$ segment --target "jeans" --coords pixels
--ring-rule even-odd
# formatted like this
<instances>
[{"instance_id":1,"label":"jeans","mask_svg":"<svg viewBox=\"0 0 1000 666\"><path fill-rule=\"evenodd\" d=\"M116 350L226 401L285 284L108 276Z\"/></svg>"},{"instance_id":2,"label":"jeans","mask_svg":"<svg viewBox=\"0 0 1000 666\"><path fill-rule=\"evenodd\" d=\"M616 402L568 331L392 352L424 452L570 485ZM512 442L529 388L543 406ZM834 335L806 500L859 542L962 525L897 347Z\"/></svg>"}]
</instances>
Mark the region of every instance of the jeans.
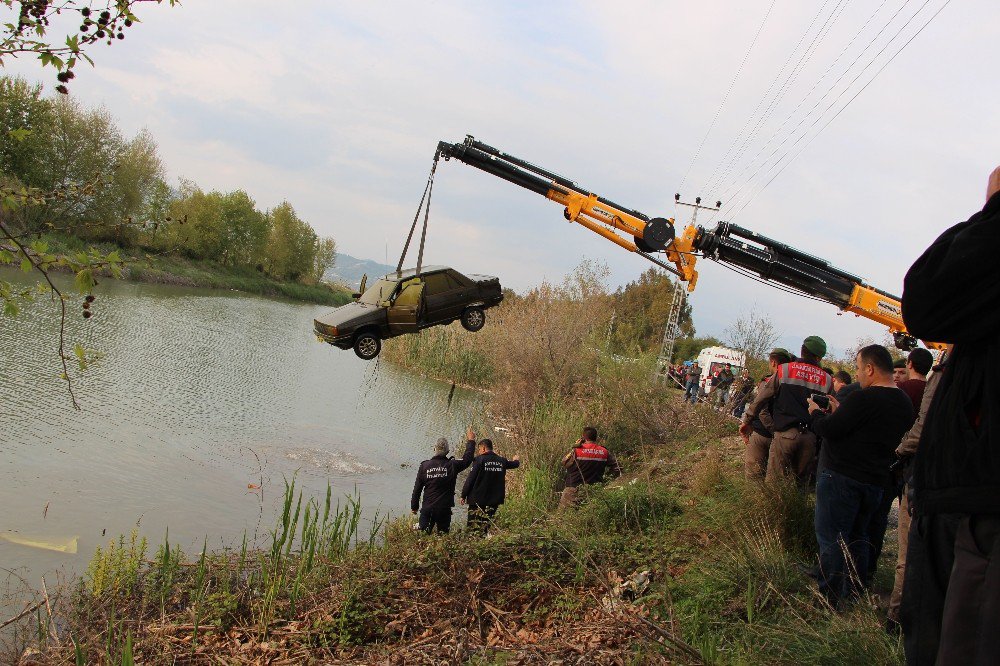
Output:
<instances>
[{"instance_id":1,"label":"jeans","mask_svg":"<svg viewBox=\"0 0 1000 666\"><path fill-rule=\"evenodd\" d=\"M684 400L686 402L690 401L692 404L696 404L698 400L699 388L699 381L691 381L687 383Z\"/></svg>"},{"instance_id":2,"label":"jeans","mask_svg":"<svg viewBox=\"0 0 1000 666\"><path fill-rule=\"evenodd\" d=\"M867 577L868 559L871 546L867 532L868 526L881 501L883 490L881 486L864 483L825 468L819 474L816 487L815 527L820 553L820 567L819 588L834 608L838 608L843 600L860 592ZM845 557L845 548L850 557Z\"/></svg>"},{"instance_id":3,"label":"jeans","mask_svg":"<svg viewBox=\"0 0 1000 666\"><path fill-rule=\"evenodd\" d=\"M867 530L871 547L869 553L866 586L870 586L876 572L878 561L883 549L885 535L887 530L888 520L892 505L901 492L901 483L894 482L883 489L883 496L876 511L873 515Z\"/></svg>"},{"instance_id":4,"label":"jeans","mask_svg":"<svg viewBox=\"0 0 1000 666\"><path fill-rule=\"evenodd\" d=\"M425 508L420 510L419 519L419 529L430 534L435 526L439 533L448 533L450 530L450 526L452 515L452 508L430 509Z\"/></svg>"}]
</instances>

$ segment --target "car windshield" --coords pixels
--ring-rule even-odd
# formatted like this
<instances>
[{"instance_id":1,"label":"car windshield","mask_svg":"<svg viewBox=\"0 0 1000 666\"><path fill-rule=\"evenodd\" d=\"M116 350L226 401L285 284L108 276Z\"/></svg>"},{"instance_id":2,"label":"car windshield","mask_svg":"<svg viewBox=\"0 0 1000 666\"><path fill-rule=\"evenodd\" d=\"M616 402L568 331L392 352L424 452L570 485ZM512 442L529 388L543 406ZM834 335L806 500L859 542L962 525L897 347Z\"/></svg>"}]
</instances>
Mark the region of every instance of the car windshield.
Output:
<instances>
[{"instance_id":1,"label":"car windshield","mask_svg":"<svg viewBox=\"0 0 1000 666\"><path fill-rule=\"evenodd\" d=\"M387 280L383 278L379 280L367 290L364 293L357 301L361 303L373 305L378 305L390 298L396 287L398 281L392 280Z\"/></svg>"}]
</instances>

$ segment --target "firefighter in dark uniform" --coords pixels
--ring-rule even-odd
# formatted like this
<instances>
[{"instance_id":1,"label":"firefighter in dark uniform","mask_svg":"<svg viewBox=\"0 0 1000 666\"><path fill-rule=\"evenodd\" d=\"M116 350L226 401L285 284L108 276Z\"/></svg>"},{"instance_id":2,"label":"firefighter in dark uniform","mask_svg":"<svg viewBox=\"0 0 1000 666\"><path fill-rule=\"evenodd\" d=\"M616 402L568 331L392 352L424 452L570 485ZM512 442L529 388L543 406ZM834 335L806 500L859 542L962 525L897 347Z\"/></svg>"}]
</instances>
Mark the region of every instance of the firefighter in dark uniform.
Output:
<instances>
[{"instance_id":1,"label":"firefighter in dark uniform","mask_svg":"<svg viewBox=\"0 0 1000 666\"><path fill-rule=\"evenodd\" d=\"M598 435L596 428L586 427L583 431L583 436L577 441L575 447L562 459L562 465L567 471L564 490L558 507L563 508L574 506L578 500L578 488L583 485L601 482L608 470L616 478L623 472L613 454L605 447L597 443Z\"/></svg>"},{"instance_id":2,"label":"firefighter in dark uniform","mask_svg":"<svg viewBox=\"0 0 1000 666\"><path fill-rule=\"evenodd\" d=\"M476 446L474 433L470 427L467 431L467 440L465 453L461 459L448 458L449 446L446 438L438 438L435 448L435 455L420 464L411 498L411 511L415 516L418 512L421 494L423 492L423 504L419 512L419 529L429 534L435 526L439 533L449 533L453 507L457 475L472 464Z\"/></svg>"},{"instance_id":3,"label":"firefighter in dark uniform","mask_svg":"<svg viewBox=\"0 0 1000 666\"><path fill-rule=\"evenodd\" d=\"M805 338L802 346L800 359L778 366L773 377L759 390L757 395L744 414L739 432L747 438L751 433L753 420L770 404L773 436L769 454L766 478L771 480L788 473L793 474L800 484L805 485L815 472L817 453L817 438L808 426L810 419L806 401L814 394L829 394L832 390L832 378L819 366L827 350L826 342L816 335Z\"/></svg>"},{"instance_id":4,"label":"firefighter in dark uniform","mask_svg":"<svg viewBox=\"0 0 1000 666\"><path fill-rule=\"evenodd\" d=\"M505 478L507 470L516 468L520 465L519 458L515 456L509 460L495 453L492 441L484 438L479 444L478 455L474 460L461 492L461 503L469 505L468 522L468 530L485 535L500 504L504 504L505 494Z\"/></svg>"}]
</instances>

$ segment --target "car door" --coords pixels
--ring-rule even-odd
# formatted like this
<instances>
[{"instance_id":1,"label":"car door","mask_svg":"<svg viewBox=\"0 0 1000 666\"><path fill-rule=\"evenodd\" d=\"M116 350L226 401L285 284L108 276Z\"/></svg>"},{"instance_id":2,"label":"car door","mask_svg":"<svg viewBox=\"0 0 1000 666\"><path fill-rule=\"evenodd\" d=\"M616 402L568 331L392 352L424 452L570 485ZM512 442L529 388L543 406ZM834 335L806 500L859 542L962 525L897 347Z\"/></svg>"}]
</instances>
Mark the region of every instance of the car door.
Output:
<instances>
[{"instance_id":1,"label":"car door","mask_svg":"<svg viewBox=\"0 0 1000 666\"><path fill-rule=\"evenodd\" d=\"M475 284L469 279L459 275L454 271L448 271L446 274L449 286L446 301L446 310L450 318L457 318L469 303L478 299L479 293Z\"/></svg>"},{"instance_id":2,"label":"car door","mask_svg":"<svg viewBox=\"0 0 1000 666\"><path fill-rule=\"evenodd\" d=\"M391 303L387 311L387 318L390 334L396 335L416 332L419 328L419 320L423 303L424 283L418 280L412 280L402 285L401 289Z\"/></svg>"},{"instance_id":3,"label":"car door","mask_svg":"<svg viewBox=\"0 0 1000 666\"><path fill-rule=\"evenodd\" d=\"M454 317L452 303L454 299L452 292L454 284L449 281L445 273L439 272L424 276L425 287L424 296L425 310L423 314L423 323L427 325L449 320Z\"/></svg>"}]
</instances>

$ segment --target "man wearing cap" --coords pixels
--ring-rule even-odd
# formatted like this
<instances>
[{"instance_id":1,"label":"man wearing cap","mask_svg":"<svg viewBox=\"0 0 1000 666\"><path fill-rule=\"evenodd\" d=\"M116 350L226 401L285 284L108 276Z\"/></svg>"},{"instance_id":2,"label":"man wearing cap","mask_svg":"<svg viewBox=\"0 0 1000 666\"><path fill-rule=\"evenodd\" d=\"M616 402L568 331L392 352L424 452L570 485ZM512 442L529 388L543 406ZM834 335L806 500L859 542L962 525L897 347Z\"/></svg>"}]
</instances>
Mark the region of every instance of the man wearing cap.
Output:
<instances>
[{"instance_id":1,"label":"man wearing cap","mask_svg":"<svg viewBox=\"0 0 1000 666\"><path fill-rule=\"evenodd\" d=\"M817 336L809 336L803 341L800 359L779 365L773 377L761 389L743 416L740 433L747 437L752 430L751 423L770 402L774 434L770 449L766 476L769 481L789 473L793 474L801 485L805 485L814 473L816 464L816 437L809 428L810 418L806 401L814 394L829 394L832 390L832 378L821 367L821 360L828 350L825 341Z\"/></svg>"},{"instance_id":2,"label":"man wearing cap","mask_svg":"<svg viewBox=\"0 0 1000 666\"><path fill-rule=\"evenodd\" d=\"M746 444L745 461L745 474L747 478L765 479L773 435L770 429L773 425L773 420L770 413L771 403L762 407L757 415L750 423L750 432L743 435ZM762 379L758 391L762 390L781 364L790 362L792 358L791 354L782 348L775 348L769 355L768 360L772 374ZM741 434L745 430L741 426Z\"/></svg>"},{"instance_id":3,"label":"man wearing cap","mask_svg":"<svg viewBox=\"0 0 1000 666\"><path fill-rule=\"evenodd\" d=\"M439 533L448 533L450 529L457 475L472 464L475 452L475 434L470 427L466 432L467 440L465 453L461 459L448 458L449 448L447 439L443 437L438 439L434 448L435 455L430 459L423 461L420 465L411 497L411 512L416 516L422 492L423 504L419 512L419 529L429 534L436 527Z\"/></svg>"}]
</instances>

